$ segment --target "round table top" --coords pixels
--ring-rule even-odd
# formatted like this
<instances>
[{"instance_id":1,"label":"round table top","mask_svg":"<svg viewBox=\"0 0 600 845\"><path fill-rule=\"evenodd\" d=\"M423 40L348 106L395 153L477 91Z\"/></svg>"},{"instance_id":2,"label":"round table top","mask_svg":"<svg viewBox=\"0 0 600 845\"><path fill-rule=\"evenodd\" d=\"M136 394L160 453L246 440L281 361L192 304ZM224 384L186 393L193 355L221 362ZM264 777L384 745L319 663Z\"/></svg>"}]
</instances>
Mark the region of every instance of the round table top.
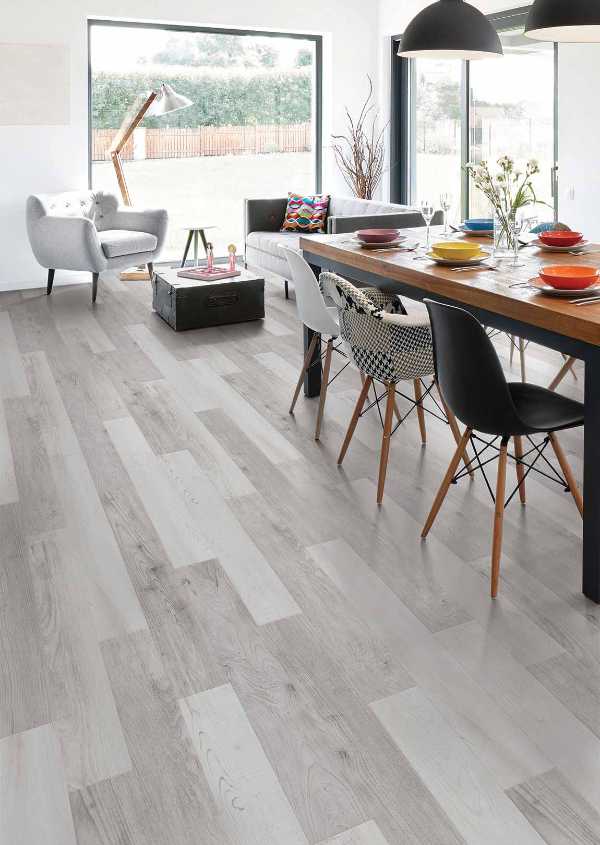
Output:
<instances>
[{"instance_id":1,"label":"round table top","mask_svg":"<svg viewBox=\"0 0 600 845\"><path fill-rule=\"evenodd\" d=\"M215 225L199 225L193 224L195 225L191 225L181 226L182 230L189 231L199 231L218 227Z\"/></svg>"}]
</instances>

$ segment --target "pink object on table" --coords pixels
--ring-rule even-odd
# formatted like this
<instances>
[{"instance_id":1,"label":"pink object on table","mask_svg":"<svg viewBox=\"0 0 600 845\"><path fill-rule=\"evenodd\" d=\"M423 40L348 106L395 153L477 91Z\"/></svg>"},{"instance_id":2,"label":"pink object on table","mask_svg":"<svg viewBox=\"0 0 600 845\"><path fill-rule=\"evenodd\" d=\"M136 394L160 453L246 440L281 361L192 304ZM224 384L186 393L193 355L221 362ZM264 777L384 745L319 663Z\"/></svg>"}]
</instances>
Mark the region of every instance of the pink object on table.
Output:
<instances>
[{"instance_id":1,"label":"pink object on table","mask_svg":"<svg viewBox=\"0 0 600 845\"><path fill-rule=\"evenodd\" d=\"M356 235L357 239L366 243L385 243L393 241L398 237L400 229L366 229L356 231Z\"/></svg>"}]
</instances>

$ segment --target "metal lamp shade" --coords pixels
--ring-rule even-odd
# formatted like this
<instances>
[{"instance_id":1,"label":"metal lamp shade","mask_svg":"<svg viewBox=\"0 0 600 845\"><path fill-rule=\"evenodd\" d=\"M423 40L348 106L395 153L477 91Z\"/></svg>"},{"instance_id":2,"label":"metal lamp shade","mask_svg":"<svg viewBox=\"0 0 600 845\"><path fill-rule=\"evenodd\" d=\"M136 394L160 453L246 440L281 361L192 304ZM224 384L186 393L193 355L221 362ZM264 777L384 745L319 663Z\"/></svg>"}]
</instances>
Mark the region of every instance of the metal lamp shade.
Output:
<instances>
[{"instance_id":1,"label":"metal lamp shade","mask_svg":"<svg viewBox=\"0 0 600 845\"><path fill-rule=\"evenodd\" d=\"M191 100L186 97L175 92L170 85L163 83L160 88L156 98L148 111L148 116L160 116L186 108L193 104Z\"/></svg>"},{"instance_id":2,"label":"metal lamp shade","mask_svg":"<svg viewBox=\"0 0 600 845\"><path fill-rule=\"evenodd\" d=\"M469 60L503 56L503 50L497 31L481 12L463 0L439 0L419 13L410 23L406 29L400 44L398 55L404 57L413 57Z\"/></svg>"},{"instance_id":3,"label":"metal lamp shade","mask_svg":"<svg viewBox=\"0 0 600 845\"><path fill-rule=\"evenodd\" d=\"M534 39L553 42L589 43L600 42L600 2L595 0L541 0L536 0L529 12L525 30L526 35Z\"/></svg>"}]
</instances>

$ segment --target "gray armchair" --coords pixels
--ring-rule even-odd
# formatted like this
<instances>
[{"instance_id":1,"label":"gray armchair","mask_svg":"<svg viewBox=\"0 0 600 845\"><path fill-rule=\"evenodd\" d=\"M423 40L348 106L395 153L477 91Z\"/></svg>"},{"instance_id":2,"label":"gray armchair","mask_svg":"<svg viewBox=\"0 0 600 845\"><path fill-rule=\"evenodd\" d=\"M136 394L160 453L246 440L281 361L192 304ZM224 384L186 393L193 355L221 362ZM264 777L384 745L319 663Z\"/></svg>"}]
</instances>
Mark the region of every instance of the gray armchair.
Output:
<instances>
[{"instance_id":1,"label":"gray armchair","mask_svg":"<svg viewBox=\"0 0 600 845\"><path fill-rule=\"evenodd\" d=\"M86 191L55 194L33 195L28 198L26 214L27 230L33 252L40 265L48 270L47 294L51 293L56 269L92 272L92 302L96 301L99 274L103 271L147 264L152 277L154 261L161 251L166 235L168 217L165 209L142 209L120 206L117 197L107 193Z\"/></svg>"}]
</instances>

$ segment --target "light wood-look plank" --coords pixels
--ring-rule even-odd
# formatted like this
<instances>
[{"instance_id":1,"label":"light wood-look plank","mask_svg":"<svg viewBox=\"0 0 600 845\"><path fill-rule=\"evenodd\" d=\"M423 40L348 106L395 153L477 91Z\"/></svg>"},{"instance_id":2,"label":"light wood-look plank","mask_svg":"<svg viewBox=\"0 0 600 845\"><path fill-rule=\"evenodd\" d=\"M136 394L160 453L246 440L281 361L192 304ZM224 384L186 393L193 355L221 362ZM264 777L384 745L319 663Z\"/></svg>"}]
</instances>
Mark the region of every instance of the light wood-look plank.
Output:
<instances>
[{"instance_id":1,"label":"light wood-look plank","mask_svg":"<svg viewBox=\"0 0 600 845\"><path fill-rule=\"evenodd\" d=\"M511 789L506 793L548 845L596 845L600 840L600 813L576 793L558 770L552 770Z\"/></svg>"},{"instance_id":2,"label":"light wood-look plank","mask_svg":"<svg viewBox=\"0 0 600 845\"><path fill-rule=\"evenodd\" d=\"M0 370L0 398L9 398L24 397L29 395L29 388L14 330L9 312L3 311L0 314L0 359L2 363Z\"/></svg>"},{"instance_id":3,"label":"light wood-look plank","mask_svg":"<svg viewBox=\"0 0 600 845\"><path fill-rule=\"evenodd\" d=\"M213 797L219 809L220 819L232 842L238 845L308 845L308 841L233 688L228 684L179 701L181 710Z\"/></svg>"},{"instance_id":4,"label":"light wood-look plank","mask_svg":"<svg viewBox=\"0 0 600 845\"><path fill-rule=\"evenodd\" d=\"M91 586L90 609L94 616L96 634L100 640L126 632L143 629L147 624L137 597L134 591L119 548L101 503L78 439L56 384L46 356L40 352L26 356L28 374L32 388L32 399L39 405L40 425L43 441L49 460L57 501L73 552L82 561Z\"/></svg>"},{"instance_id":5,"label":"light wood-look plank","mask_svg":"<svg viewBox=\"0 0 600 845\"><path fill-rule=\"evenodd\" d=\"M358 826L343 832L324 841L319 845L389 845L374 820L371 820Z\"/></svg>"},{"instance_id":6,"label":"light wood-look plank","mask_svg":"<svg viewBox=\"0 0 600 845\"><path fill-rule=\"evenodd\" d=\"M11 444L9 437L7 424L3 401L0 397L0 506L18 501L19 497Z\"/></svg>"},{"instance_id":7,"label":"light wood-look plank","mask_svg":"<svg viewBox=\"0 0 600 845\"><path fill-rule=\"evenodd\" d=\"M199 527L221 565L229 577L256 624L262 625L302 612L298 605L249 536L238 522L225 501L221 499L212 484L200 470L189 452L179 452L163 456L171 479L192 519Z\"/></svg>"},{"instance_id":8,"label":"light wood-look plank","mask_svg":"<svg viewBox=\"0 0 600 845\"><path fill-rule=\"evenodd\" d=\"M600 740L524 668L517 663L501 646L486 638L485 633L471 623L438 633L435 637L488 693L523 732L544 751L544 755L568 778L573 786L594 806L600 805Z\"/></svg>"},{"instance_id":9,"label":"light wood-look plank","mask_svg":"<svg viewBox=\"0 0 600 845\"><path fill-rule=\"evenodd\" d=\"M116 348L95 317L95 310L89 300L89 289L82 287L75 296L70 290L66 295L58 288L49 301L48 306L58 331L63 341L67 345L86 343L93 353L113 352Z\"/></svg>"},{"instance_id":10,"label":"light wood-look plank","mask_svg":"<svg viewBox=\"0 0 600 845\"><path fill-rule=\"evenodd\" d=\"M51 725L44 725L28 731L10 736L0 740L0 830L2 840L11 845L77 845L70 809L60 745Z\"/></svg>"},{"instance_id":11,"label":"light wood-look plank","mask_svg":"<svg viewBox=\"0 0 600 845\"><path fill-rule=\"evenodd\" d=\"M429 789L459 830L468 845L504 845L509 842L519 845L543 845L543 840L504 794L489 771L472 752L468 745L434 706L422 690L416 687L370 705L402 752L406 755Z\"/></svg>"},{"instance_id":12,"label":"light wood-look plank","mask_svg":"<svg viewBox=\"0 0 600 845\"><path fill-rule=\"evenodd\" d=\"M400 600L344 541L335 541L309 549L319 564L365 619L398 649L403 663L415 681L504 788L514 785L524 779L522 773L538 774L549 769L549 761L523 733L517 724L507 719L492 697L487 695L458 664L433 647L435 638L408 610Z\"/></svg>"},{"instance_id":13,"label":"light wood-look plank","mask_svg":"<svg viewBox=\"0 0 600 845\"><path fill-rule=\"evenodd\" d=\"M69 788L76 789L129 770L131 763L116 710L113 695L99 648L98 638L90 612L91 599L85 575L81 573L81 558L72 544L70 535L65 530L34 541L30 546L29 555L39 619L41 623L41 639L45 664L52 688L52 711L53 723L61 744Z\"/></svg>"},{"instance_id":14,"label":"light wood-look plank","mask_svg":"<svg viewBox=\"0 0 600 845\"><path fill-rule=\"evenodd\" d=\"M529 666L529 670L541 683L600 739L600 662L593 657L588 656L577 659L570 653L564 653L541 663Z\"/></svg>"}]
</instances>

